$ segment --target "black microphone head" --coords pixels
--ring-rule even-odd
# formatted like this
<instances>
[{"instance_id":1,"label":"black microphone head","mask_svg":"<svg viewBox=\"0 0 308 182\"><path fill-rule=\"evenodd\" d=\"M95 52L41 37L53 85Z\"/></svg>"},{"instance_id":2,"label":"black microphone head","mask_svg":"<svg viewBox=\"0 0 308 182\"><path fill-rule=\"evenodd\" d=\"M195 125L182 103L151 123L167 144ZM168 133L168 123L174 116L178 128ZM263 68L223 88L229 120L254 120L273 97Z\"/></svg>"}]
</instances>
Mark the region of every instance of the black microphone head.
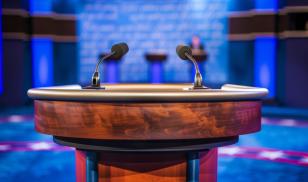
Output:
<instances>
[{"instance_id":1,"label":"black microphone head","mask_svg":"<svg viewBox=\"0 0 308 182\"><path fill-rule=\"evenodd\" d=\"M185 45L178 45L176 48L176 52L179 57L184 60L188 60L187 56L184 54L187 53L191 55L192 53L192 51L190 47Z\"/></svg>"},{"instance_id":2,"label":"black microphone head","mask_svg":"<svg viewBox=\"0 0 308 182\"><path fill-rule=\"evenodd\" d=\"M129 49L127 44L125 43L119 43L114 45L113 45L111 49L111 51L115 54L113 54L112 58L117 59L119 59L127 53Z\"/></svg>"}]
</instances>

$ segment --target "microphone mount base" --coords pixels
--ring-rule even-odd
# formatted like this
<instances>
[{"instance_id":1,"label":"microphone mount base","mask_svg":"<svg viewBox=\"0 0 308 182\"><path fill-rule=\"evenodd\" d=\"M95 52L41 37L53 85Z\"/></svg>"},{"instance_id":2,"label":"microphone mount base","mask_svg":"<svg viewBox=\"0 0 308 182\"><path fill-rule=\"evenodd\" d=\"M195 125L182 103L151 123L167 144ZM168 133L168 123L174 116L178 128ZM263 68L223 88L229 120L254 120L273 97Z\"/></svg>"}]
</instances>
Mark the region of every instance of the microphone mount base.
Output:
<instances>
[{"instance_id":1,"label":"microphone mount base","mask_svg":"<svg viewBox=\"0 0 308 182\"><path fill-rule=\"evenodd\" d=\"M89 86L82 87L82 89L89 89L100 90L104 90L107 89L103 86L96 87L96 86L89 85Z\"/></svg>"},{"instance_id":2,"label":"microphone mount base","mask_svg":"<svg viewBox=\"0 0 308 182\"><path fill-rule=\"evenodd\" d=\"M194 90L198 90L211 89L208 87L203 86L199 87L196 87L194 86L189 88L186 90L191 90L189 91Z\"/></svg>"}]
</instances>

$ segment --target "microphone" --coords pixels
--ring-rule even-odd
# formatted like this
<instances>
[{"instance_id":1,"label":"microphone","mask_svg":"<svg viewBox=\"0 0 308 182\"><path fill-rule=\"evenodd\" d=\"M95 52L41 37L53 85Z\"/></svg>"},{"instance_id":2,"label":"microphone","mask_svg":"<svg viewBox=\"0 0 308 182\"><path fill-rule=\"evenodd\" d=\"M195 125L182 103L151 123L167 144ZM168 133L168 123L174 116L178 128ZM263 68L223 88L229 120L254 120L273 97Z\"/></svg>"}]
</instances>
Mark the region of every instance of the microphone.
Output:
<instances>
[{"instance_id":1,"label":"microphone","mask_svg":"<svg viewBox=\"0 0 308 182\"><path fill-rule=\"evenodd\" d=\"M195 76L194 80L193 89L201 89L208 88L203 85L202 76L199 70L199 69L198 65L196 61L193 57L191 48L185 45L178 45L176 48L176 52L179 57L183 60L189 60L193 62L195 69Z\"/></svg>"},{"instance_id":2,"label":"microphone","mask_svg":"<svg viewBox=\"0 0 308 182\"><path fill-rule=\"evenodd\" d=\"M100 85L100 84L99 65L105 60L109 58L112 59L119 59L127 53L129 49L127 44L122 42L123 43L114 44L111 49L111 53L110 53L99 59L98 64L97 62L95 70L92 76L92 83L90 87L88 88L101 88Z\"/></svg>"}]
</instances>

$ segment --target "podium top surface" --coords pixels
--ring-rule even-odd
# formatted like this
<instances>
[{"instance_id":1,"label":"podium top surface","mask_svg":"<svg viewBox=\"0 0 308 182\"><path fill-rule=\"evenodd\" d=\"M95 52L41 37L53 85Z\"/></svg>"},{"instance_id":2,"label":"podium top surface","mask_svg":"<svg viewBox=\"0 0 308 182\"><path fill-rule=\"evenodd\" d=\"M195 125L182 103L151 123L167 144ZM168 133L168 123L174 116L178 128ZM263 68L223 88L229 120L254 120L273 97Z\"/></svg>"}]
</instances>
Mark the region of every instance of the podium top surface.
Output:
<instances>
[{"instance_id":1,"label":"podium top surface","mask_svg":"<svg viewBox=\"0 0 308 182\"><path fill-rule=\"evenodd\" d=\"M72 85L48 87L36 88L28 90L28 96L33 99L38 100L77 101L88 101L111 102L188 102L211 101L226 101L249 100L259 100L263 98L268 94L268 90L264 88L260 88L236 85L226 84L219 89L203 89L191 90L192 84L101 84L105 86L105 89L84 89L79 85Z\"/></svg>"}]
</instances>

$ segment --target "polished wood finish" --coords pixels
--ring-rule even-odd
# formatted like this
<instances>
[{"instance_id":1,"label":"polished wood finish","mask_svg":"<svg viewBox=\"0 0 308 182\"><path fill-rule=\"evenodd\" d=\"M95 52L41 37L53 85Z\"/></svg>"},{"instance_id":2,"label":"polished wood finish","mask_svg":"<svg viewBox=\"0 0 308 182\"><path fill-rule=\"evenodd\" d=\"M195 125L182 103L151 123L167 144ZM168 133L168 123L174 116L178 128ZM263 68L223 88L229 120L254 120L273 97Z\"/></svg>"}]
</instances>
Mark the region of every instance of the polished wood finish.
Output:
<instances>
[{"instance_id":1,"label":"polished wood finish","mask_svg":"<svg viewBox=\"0 0 308 182\"><path fill-rule=\"evenodd\" d=\"M101 182L145 182L143 181L152 182L186 182L187 174L187 154L185 153L120 153L98 152L98 181ZM200 152L200 172L199 181L214 182L217 178L217 149L213 149L209 151ZM76 182L83 182L86 180L85 161L85 152L77 150L76 153Z\"/></svg>"},{"instance_id":2,"label":"polished wood finish","mask_svg":"<svg viewBox=\"0 0 308 182\"><path fill-rule=\"evenodd\" d=\"M102 182L106 181L111 182L152 182L186 182L186 157L184 153L123 153L101 153L100 156L98 170L99 181Z\"/></svg>"},{"instance_id":3,"label":"polished wood finish","mask_svg":"<svg viewBox=\"0 0 308 182\"><path fill-rule=\"evenodd\" d=\"M205 152L200 152L199 156L200 158L200 168L199 181L202 182L213 182L217 181L217 166L218 152L217 148L215 148Z\"/></svg>"},{"instance_id":4,"label":"polished wood finish","mask_svg":"<svg viewBox=\"0 0 308 182\"><path fill-rule=\"evenodd\" d=\"M76 150L75 153L76 169L76 182L85 182L86 180L86 155L84 151Z\"/></svg>"},{"instance_id":5,"label":"polished wood finish","mask_svg":"<svg viewBox=\"0 0 308 182\"><path fill-rule=\"evenodd\" d=\"M214 102L190 103L118 103L55 101L51 101L35 100L35 124L36 130L42 133L58 136L82 138L95 139L134 140L160 140L183 139L213 138L218 137L236 136L242 134L255 132L260 130L261 111L261 101L255 101Z\"/></svg>"}]
</instances>

